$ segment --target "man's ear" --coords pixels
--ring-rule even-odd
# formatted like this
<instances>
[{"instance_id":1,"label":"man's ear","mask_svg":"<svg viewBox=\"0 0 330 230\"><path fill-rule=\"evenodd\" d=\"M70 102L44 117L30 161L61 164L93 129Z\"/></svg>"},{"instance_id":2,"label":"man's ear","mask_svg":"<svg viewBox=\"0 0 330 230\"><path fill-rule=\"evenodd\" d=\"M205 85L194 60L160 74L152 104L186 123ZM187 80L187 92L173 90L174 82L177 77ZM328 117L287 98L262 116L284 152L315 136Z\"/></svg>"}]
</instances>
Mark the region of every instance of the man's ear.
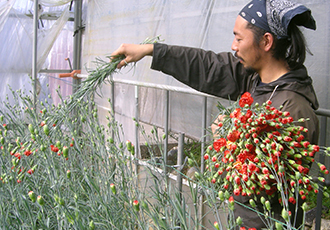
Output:
<instances>
[{"instance_id":1,"label":"man's ear","mask_svg":"<svg viewBox=\"0 0 330 230\"><path fill-rule=\"evenodd\" d=\"M268 32L267 32L263 35L263 39L262 39L260 44L263 50L267 52L271 50L273 46L274 42L274 38L272 34Z\"/></svg>"}]
</instances>

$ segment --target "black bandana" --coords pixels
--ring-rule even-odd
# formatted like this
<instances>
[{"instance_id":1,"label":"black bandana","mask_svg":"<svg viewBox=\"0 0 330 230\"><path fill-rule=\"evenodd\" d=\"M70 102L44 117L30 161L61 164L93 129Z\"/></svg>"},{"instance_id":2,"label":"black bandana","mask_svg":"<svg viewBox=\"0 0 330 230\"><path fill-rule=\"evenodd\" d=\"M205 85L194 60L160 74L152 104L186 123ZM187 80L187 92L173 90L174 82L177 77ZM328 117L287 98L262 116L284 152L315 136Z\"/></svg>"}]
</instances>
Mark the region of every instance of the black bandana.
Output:
<instances>
[{"instance_id":1,"label":"black bandana","mask_svg":"<svg viewBox=\"0 0 330 230\"><path fill-rule=\"evenodd\" d=\"M296 25L301 26L315 30L316 26L315 21L311 14L311 10L307 8L301 4L297 4L292 2L288 0L253 0L245 6L241 11L239 15L252 24L276 35L279 39L288 37L287 33L287 29L290 22L294 18Z\"/></svg>"}]
</instances>

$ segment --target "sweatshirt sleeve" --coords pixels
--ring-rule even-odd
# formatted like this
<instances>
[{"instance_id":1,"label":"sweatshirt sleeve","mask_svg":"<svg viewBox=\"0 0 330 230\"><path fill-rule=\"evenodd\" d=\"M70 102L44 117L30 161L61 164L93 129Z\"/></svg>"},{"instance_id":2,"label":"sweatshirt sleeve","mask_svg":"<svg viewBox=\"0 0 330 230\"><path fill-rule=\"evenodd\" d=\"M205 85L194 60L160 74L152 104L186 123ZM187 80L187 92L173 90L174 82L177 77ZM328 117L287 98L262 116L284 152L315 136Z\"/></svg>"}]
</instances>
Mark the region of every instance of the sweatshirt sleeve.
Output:
<instances>
[{"instance_id":1,"label":"sweatshirt sleeve","mask_svg":"<svg viewBox=\"0 0 330 230\"><path fill-rule=\"evenodd\" d=\"M230 53L221 53L217 54L211 51L206 51L201 49L188 47L166 45L164 44L158 43L154 45L153 58L151 68L172 76L181 82L201 92L228 99L236 100L238 96L246 91L245 87L247 79L247 74L240 62Z\"/></svg>"}]
</instances>

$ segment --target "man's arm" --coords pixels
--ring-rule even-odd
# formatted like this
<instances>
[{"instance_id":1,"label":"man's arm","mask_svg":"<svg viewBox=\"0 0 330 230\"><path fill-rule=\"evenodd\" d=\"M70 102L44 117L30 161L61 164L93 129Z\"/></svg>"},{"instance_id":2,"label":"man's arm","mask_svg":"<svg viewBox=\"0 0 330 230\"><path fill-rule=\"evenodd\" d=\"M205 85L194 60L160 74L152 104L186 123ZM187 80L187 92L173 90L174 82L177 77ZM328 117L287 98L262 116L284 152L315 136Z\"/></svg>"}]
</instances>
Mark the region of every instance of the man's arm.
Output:
<instances>
[{"instance_id":1,"label":"man's arm","mask_svg":"<svg viewBox=\"0 0 330 230\"><path fill-rule=\"evenodd\" d=\"M218 53L218 54L212 51L208 51L198 48L178 46L168 45L159 43L154 45L153 57L151 69L162 71L162 72L172 76L181 82L201 92L221 97L227 99L236 100L239 95L245 92L245 84L247 73L239 61L229 52Z\"/></svg>"},{"instance_id":2,"label":"man's arm","mask_svg":"<svg viewBox=\"0 0 330 230\"><path fill-rule=\"evenodd\" d=\"M239 95L244 92L246 72L243 67L235 57L229 52L217 54L211 51L206 51L202 49L189 47L177 46L172 46L159 43L154 44L145 44L141 45L131 44L123 44L111 55L123 55L126 57L116 67L121 68L131 62L136 62L147 56L153 56L151 69L162 71L162 72L172 76L183 83L199 91L227 99L236 100Z\"/></svg>"},{"instance_id":3,"label":"man's arm","mask_svg":"<svg viewBox=\"0 0 330 230\"><path fill-rule=\"evenodd\" d=\"M117 68L121 68L129 63L134 62L136 62L140 60L146 56L152 56L153 52L153 44L144 44L140 45L134 44L122 44L118 49L111 54L111 56L124 55L125 57L125 59L120 62L117 67Z\"/></svg>"}]
</instances>

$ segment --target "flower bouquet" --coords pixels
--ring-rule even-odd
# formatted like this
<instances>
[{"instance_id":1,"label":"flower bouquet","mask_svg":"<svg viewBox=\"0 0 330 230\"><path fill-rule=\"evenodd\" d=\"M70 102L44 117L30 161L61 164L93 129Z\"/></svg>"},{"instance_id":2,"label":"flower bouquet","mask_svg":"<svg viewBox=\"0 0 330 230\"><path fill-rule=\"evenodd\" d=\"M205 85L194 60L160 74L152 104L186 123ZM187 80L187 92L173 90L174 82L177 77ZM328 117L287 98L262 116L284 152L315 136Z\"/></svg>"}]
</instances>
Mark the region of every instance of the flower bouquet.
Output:
<instances>
[{"instance_id":1,"label":"flower bouquet","mask_svg":"<svg viewBox=\"0 0 330 230\"><path fill-rule=\"evenodd\" d=\"M255 201L264 204L264 209L270 216L271 204L267 201L279 194L279 201L283 207L281 215L285 221L289 221L290 217L289 203L298 205L298 199L303 201L302 207L306 212L308 194L317 193L321 187L308 173L313 162L315 153L320 151L320 146L308 143L303 134L309 131L298 124L307 120L302 118L295 122L288 112L284 112L279 109L272 107L272 101L267 101L261 105L257 103L253 104L253 97L247 92L227 109L220 105L220 114L224 115L222 120L218 125L219 127L214 134L217 138L208 148L204 156L206 167L204 176L217 189L220 200L228 199L229 209L234 210L233 199L238 195L251 197L250 202L251 207L255 207ZM321 172L325 174L330 173L323 164L318 163ZM324 177L317 177L320 181L324 182ZM328 155L329 147L323 151ZM267 194L257 201L261 194ZM329 195L324 191L325 196Z\"/></svg>"}]
</instances>

